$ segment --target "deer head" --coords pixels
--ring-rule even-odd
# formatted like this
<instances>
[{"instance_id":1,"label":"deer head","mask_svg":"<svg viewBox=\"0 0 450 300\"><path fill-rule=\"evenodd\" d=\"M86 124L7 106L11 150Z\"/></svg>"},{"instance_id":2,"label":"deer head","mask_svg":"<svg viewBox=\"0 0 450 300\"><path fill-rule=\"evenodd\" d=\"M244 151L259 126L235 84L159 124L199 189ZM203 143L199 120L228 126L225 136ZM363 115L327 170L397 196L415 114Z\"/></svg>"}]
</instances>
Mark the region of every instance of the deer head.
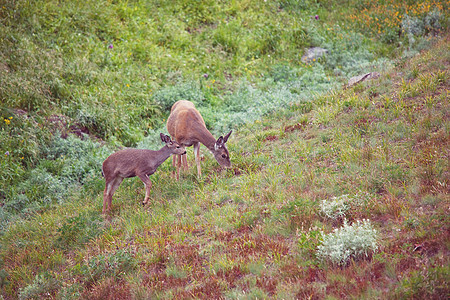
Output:
<instances>
[{"instance_id":1,"label":"deer head","mask_svg":"<svg viewBox=\"0 0 450 300\"><path fill-rule=\"evenodd\" d=\"M165 143L167 147L173 155L181 155L186 154L186 152L185 147L176 142L171 140L170 136L160 133L161 140Z\"/></svg>"},{"instance_id":2,"label":"deer head","mask_svg":"<svg viewBox=\"0 0 450 300\"><path fill-rule=\"evenodd\" d=\"M231 166L230 158L229 153L225 144L228 140L229 136L231 135L232 131L230 131L225 137L221 136L218 138L214 146L214 150L213 154L218 163L222 166L226 168L230 168Z\"/></svg>"}]
</instances>

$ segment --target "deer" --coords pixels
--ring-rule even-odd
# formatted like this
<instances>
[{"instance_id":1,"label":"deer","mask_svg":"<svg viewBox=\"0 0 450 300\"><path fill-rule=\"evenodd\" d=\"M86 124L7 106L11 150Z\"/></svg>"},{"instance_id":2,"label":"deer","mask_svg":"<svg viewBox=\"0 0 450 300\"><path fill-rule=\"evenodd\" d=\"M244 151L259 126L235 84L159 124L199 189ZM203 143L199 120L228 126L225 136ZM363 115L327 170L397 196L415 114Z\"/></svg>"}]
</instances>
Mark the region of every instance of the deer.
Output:
<instances>
[{"instance_id":1,"label":"deer","mask_svg":"<svg viewBox=\"0 0 450 300\"><path fill-rule=\"evenodd\" d=\"M197 167L198 177L201 177L200 154L200 143L208 148L220 166L227 168L231 168L230 156L226 144L232 132L232 129L226 136L221 136L216 140L207 128L203 118L192 102L185 100L179 100L172 106L170 114L167 121L167 129L172 138L176 140L181 145L188 147L193 146L195 159ZM173 166L176 167L176 178L178 181L182 162L185 172L188 168L187 159L185 154L173 155Z\"/></svg>"},{"instance_id":2,"label":"deer","mask_svg":"<svg viewBox=\"0 0 450 300\"><path fill-rule=\"evenodd\" d=\"M138 149L130 148L121 150L110 155L102 164L102 174L106 180L105 189L103 195L103 209L102 213L110 212L113 194L122 182L124 178L139 177L145 185L145 197L142 203L145 207L149 200L152 184L149 175L152 175L162 163L168 159L172 155L182 155L186 153L185 147L174 141L167 135L161 133L160 138L166 145L159 150Z\"/></svg>"}]
</instances>

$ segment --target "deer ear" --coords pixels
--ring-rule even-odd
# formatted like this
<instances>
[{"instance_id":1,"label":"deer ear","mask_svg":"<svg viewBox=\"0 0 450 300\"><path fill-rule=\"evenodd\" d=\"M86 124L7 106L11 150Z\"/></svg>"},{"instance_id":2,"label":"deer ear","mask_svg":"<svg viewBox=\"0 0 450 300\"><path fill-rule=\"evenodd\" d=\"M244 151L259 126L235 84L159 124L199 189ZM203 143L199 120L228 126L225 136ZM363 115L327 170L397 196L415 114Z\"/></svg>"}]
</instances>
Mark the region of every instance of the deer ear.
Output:
<instances>
[{"instance_id":1,"label":"deer ear","mask_svg":"<svg viewBox=\"0 0 450 300\"><path fill-rule=\"evenodd\" d=\"M223 143L226 143L228 139L232 132L232 130L230 130L230 131L223 139Z\"/></svg>"},{"instance_id":2,"label":"deer ear","mask_svg":"<svg viewBox=\"0 0 450 300\"><path fill-rule=\"evenodd\" d=\"M162 142L167 143L170 141L170 137L162 133L160 133L160 135Z\"/></svg>"},{"instance_id":3,"label":"deer ear","mask_svg":"<svg viewBox=\"0 0 450 300\"><path fill-rule=\"evenodd\" d=\"M214 146L215 148L215 150L217 150L222 147L224 143L223 140L223 136L220 136L217 140Z\"/></svg>"}]
</instances>

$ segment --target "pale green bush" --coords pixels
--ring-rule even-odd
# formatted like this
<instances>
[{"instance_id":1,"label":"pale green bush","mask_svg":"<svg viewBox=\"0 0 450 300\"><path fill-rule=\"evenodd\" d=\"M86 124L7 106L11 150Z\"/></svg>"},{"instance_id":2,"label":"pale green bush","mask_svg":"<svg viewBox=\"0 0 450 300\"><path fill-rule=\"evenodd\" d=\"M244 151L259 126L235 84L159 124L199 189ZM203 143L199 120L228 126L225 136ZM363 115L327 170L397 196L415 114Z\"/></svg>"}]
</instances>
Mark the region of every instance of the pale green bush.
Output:
<instances>
[{"instance_id":1,"label":"pale green bush","mask_svg":"<svg viewBox=\"0 0 450 300\"><path fill-rule=\"evenodd\" d=\"M96 175L100 176L101 172L100 168L103 161L111 152L107 147L103 147L98 143L88 138L87 136L82 139L80 139L70 134L65 140L59 136L55 136L49 146L45 147L44 152L48 160L53 160L57 167L52 168L46 167L49 171L58 176L61 181L73 183L83 183L85 178L91 175Z\"/></svg>"},{"instance_id":2,"label":"pale green bush","mask_svg":"<svg viewBox=\"0 0 450 300\"><path fill-rule=\"evenodd\" d=\"M422 35L424 30L424 26L423 21L416 17L413 17L406 15L402 22L402 28L408 38L409 44L411 46L416 42L416 38L414 37Z\"/></svg>"},{"instance_id":3,"label":"pale green bush","mask_svg":"<svg viewBox=\"0 0 450 300\"><path fill-rule=\"evenodd\" d=\"M362 221L357 220L356 223L349 225L345 219L342 228L336 229L331 233L327 234L322 234L323 238L322 243L317 249L317 256L323 260L328 261L334 264L343 265L347 264L352 258L357 259L357 258L366 257L378 249L378 240L377 231L374 229L369 220L365 219Z\"/></svg>"},{"instance_id":4,"label":"pale green bush","mask_svg":"<svg viewBox=\"0 0 450 300\"><path fill-rule=\"evenodd\" d=\"M7 215L11 213L19 213L24 215L28 215L49 207L56 203L60 204L64 203L74 190L84 183L87 178L101 178L101 166L103 161L111 152L108 147L101 147L99 143L93 141L88 138L80 139L74 136L69 136L65 139L55 135L48 145L44 145L40 147L40 151L42 158L40 162L35 168L24 174L19 182L14 185L10 185L3 191L4 197L4 210ZM3 218L1 226L4 227L8 224L8 219Z\"/></svg>"},{"instance_id":5,"label":"pale green bush","mask_svg":"<svg viewBox=\"0 0 450 300\"><path fill-rule=\"evenodd\" d=\"M320 204L320 209L322 214L329 218L334 220L345 217L346 213L348 212L351 207L360 206L366 205L370 198L370 194L362 192L358 193L359 194L351 195L345 194L337 197L333 197L329 200L322 200Z\"/></svg>"},{"instance_id":6,"label":"pale green bush","mask_svg":"<svg viewBox=\"0 0 450 300\"><path fill-rule=\"evenodd\" d=\"M188 100L198 104L202 101L205 97L201 89L193 82L182 82L172 86L167 86L157 91L153 96L153 100L161 106L163 110L169 112L173 104L179 100Z\"/></svg>"},{"instance_id":7,"label":"pale green bush","mask_svg":"<svg viewBox=\"0 0 450 300\"><path fill-rule=\"evenodd\" d=\"M424 20L424 24L426 29L430 31L434 30L438 30L442 29L443 26L441 24L443 20L443 15L439 9L437 8L435 8L435 9L427 14Z\"/></svg>"},{"instance_id":8,"label":"pale green bush","mask_svg":"<svg viewBox=\"0 0 450 300\"><path fill-rule=\"evenodd\" d=\"M232 128L237 128L241 125L259 120L262 116L267 115L279 109L286 108L292 104L296 104L311 101L309 90L304 91L300 94L295 91L304 89L299 86L304 86L303 81L303 76L287 84L275 84L266 90L262 90L254 87L249 83L245 81L241 83L240 88L232 94L226 97L223 108L216 113L216 121L214 125L215 132L222 134ZM318 92L324 91L319 88Z\"/></svg>"},{"instance_id":9,"label":"pale green bush","mask_svg":"<svg viewBox=\"0 0 450 300\"><path fill-rule=\"evenodd\" d=\"M422 18L406 15L401 24L402 29L408 39L410 49L411 48L418 48L417 51L420 51L424 42L423 36L427 35L431 33L442 29L441 23L443 20L442 14L437 7L434 10L430 12Z\"/></svg>"},{"instance_id":10,"label":"pale green bush","mask_svg":"<svg viewBox=\"0 0 450 300\"><path fill-rule=\"evenodd\" d=\"M320 208L322 213L323 214L327 217L333 219L338 219L344 217L346 213L350 208L349 202L351 201L349 197L350 196L346 194L338 197L334 197L329 200L322 200L320 204Z\"/></svg>"}]
</instances>

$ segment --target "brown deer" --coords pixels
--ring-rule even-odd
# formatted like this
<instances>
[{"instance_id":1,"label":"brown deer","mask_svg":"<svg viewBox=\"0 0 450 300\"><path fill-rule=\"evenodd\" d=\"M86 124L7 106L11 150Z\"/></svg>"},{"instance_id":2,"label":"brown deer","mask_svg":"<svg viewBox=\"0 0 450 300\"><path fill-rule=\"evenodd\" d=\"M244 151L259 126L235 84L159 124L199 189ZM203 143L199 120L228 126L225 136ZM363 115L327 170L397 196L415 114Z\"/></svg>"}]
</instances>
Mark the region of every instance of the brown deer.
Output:
<instances>
[{"instance_id":1,"label":"brown deer","mask_svg":"<svg viewBox=\"0 0 450 300\"><path fill-rule=\"evenodd\" d=\"M185 147L176 142L171 140L170 137L161 133L160 135L161 139L166 145L158 151L143 149L125 149L112 154L103 162L102 169L102 173L105 178L106 184L103 196L103 214L111 210L112 196L124 178L138 177L144 182L146 194L142 205L147 205L149 198L152 184L148 176L153 174L162 163L169 158L172 154L177 155L186 154Z\"/></svg>"},{"instance_id":2,"label":"brown deer","mask_svg":"<svg viewBox=\"0 0 450 300\"><path fill-rule=\"evenodd\" d=\"M167 128L170 135L181 145L188 147L194 145L194 155L197 166L198 176L201 176L200 158L199 155L200 143L206 146L212 153L217 161L222 167L229 168L231 165L229 153L225 144L232 132L231 130L225 137L221 136L216 140L207 128L201 115L192 102L185 100L179 100L172 107L171 112L167 121ZM185 172L188 168L187 160L185 155L174 155L173 160L173 165L177 167L177 180L179 179L179 175L182 162ZM178 163L176 163L177 156L178 156Z\"/></svg>"}]
</instances>

